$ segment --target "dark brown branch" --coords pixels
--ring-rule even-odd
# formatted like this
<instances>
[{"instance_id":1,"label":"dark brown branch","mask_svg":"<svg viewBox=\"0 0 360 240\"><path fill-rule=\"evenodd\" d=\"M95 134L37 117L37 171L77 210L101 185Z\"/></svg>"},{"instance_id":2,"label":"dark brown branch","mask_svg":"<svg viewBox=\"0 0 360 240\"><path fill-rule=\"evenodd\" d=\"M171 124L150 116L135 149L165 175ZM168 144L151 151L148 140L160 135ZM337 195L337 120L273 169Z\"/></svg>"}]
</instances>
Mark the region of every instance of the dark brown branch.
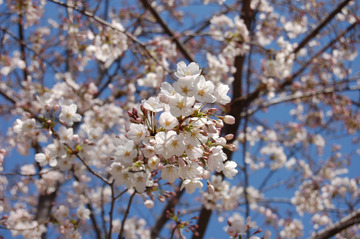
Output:
<instances>
[{"instance_id":1,"label":"dark brown branch","mask_svg":"<svg viewBox=\"0 0 360 240\"><path fill-rule=\"evenodd\" d=\"M27 81L27 76L28 74L27 69L26 58L26 54L24 44L22 44L24 41L23 20L23 15L21 12L19 15L18 31L20 43L20 47L21 57L25 65L24 69L23 70L23 75L24 81Z\"/></svg>"},{"instance_id":2,"label":"dark brown branch","mask_svg":"<svg viewBox=\"0 0 360 240\"><path fill-rule=\"evenodd\" d=\"M111 239L113 225L112 220L113 222L113 213L116 197L115 199L114 188L114 180L111 184L111 206L109 214L109 219L110 217L109 224L109 231L107 237L109 239Z\"/></svg>"},{"instance_id":3,"label":"dark brown branch","mask_svg":"<svg viewBox=\"0 0 360 240\"><path fill-rule=\"evenodd\" d=\"M314 235L313 235L309 238L313 239L327 239L332 237L344 230L356 224L360 224L360 208L349 215L343 218L336 223L322 230Z\"/></svg>"},{"instance_id":4,"label":"dark brown branch","mask_svg":"<svg viewBox=\"0 0 360 240\"><path fill-rule=\"evenodd\" d=\"M163 20L159 14L151 5L148 1L149 0L141 0L141 1L145 8L149 10L155 18L158 24L159 23L160 24L166 34L170 36L172 38L176 45L179 50L183 55L189 62L195 62L194 58L193 58L189 52L185 47L175 35L171 29L169 27Z\"/></svg>"},{"instance_id":5,"label":"dark brown branch","mask_svg":"<svg viewBox=\"0 0 360 240\"><path fill-rule=\"evenodd\" d=\"M243 88L242 84L245 55L240 55L235 57L235 63L236 71L234 75L234 80L232 88L233 92L233 99L240 98L242 95ZM225 125L221 134L225 135L230 133L234 134L236 140L237 133L240 123L241 118L239 116L244 106L241 103L236 105L232 105L230 109L230 115L235 116L235 123L232 125ZM199 239L203 238L211 216L212 211L207 209L203 206L201 210L197 224L199 227L197 233L192 236L192 238L199 238ZM241 11L241 17L244 21L244 22L248 29L250 29L251 23L253 19L253 13L250 6L251 0L244 0ZM232 153L231 151L225 150L225 152L227 155L227 159L231 159Z\"/></svg>"},{"instance_id":6,"label":"dark brown branch","mask_svg":"<svg viewBox=\"0 0 360 240\"><path fill-rule=\"evenodd\" d=\"M94 211L90 203L85 204L90 211L90 219L92 223L94 231L95 231L97 239L101 239L101 233L96 220L94 213Z\"/></svg>"},{"instance_id":7,"label":"dark brown branch","mask_svg":"<svg viewBox=\"0 0 360 240\"><path fill-rule=\"evenodd\" d=\"M136 193L135 189L134 192L130 197L129 201L124 217L122 222L120 231L118 237L118 239L121 239L123 234L125 223L129 213L132 202L133 199Z\"/></svg>"}]
</instances>

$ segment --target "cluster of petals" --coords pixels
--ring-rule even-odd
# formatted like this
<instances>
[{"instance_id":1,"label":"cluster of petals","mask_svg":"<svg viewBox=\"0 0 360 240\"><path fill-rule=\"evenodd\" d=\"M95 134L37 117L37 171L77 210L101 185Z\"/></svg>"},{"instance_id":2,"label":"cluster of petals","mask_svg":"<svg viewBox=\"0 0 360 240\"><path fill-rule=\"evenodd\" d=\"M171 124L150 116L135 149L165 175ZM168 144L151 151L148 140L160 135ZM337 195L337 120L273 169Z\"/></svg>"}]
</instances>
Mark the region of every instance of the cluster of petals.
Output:
<instances>
[{"instance_id":1,"label":"cluster of petals","mask_svg":"<svg viewBox=\"0 0 360 240\"><path fill-rule=\"evenodd\" d=\"M184 62L178 62L177 69L174 75L178 78L173 85L165 82L161 84L161 90L158 95L142 101L140 110L136 109L129 113L131 123L125 136L116 140L114 150L112 154L114 161L109 170L118 185L125 184L127 188L134 187L137 192L141 193L156 186L153 178L158 172L162 180L173 183L178 179L182 180L181 189L185 189L188 193L192 193L197 189L203 188L202 179L208 179L212 171L221 172L230 179L237 175L236 163L228 160L226 155L223 151L223 147L229 147L225 138L220 137L220 131L224 123L233 124L235 119L230 116L215 116L213 111L203 110L205 104L227 104L231 100L227 95L229 88L221 83L215 84L205 79L198 64L193 62L188 65Z\"/></svg>"}]
</instances>

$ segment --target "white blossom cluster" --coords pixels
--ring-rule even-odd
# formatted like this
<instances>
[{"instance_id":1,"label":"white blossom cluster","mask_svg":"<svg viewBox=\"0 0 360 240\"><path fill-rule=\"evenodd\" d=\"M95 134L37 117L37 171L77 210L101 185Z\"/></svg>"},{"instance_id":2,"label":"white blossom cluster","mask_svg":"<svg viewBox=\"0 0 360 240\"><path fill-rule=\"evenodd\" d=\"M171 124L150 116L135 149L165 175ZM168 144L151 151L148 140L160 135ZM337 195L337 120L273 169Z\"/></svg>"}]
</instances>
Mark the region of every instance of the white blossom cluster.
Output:
<instances>
[{"instance_id":1,"label":"white blossom cluster","mask_svg":"<svg viewBox=\"0 0 360 240\"><path fill-rule=\"evenodd\" d=\"M313 178L315 179L310 179L303 182L303 183L295 193L295 196L291 200L292 204L294 204L299 214L303 215L304 212L308 212L312 214L327 209L333 208L333 204L331 202L330 196L325 192L321 190L321 178Z\"/></svg>"},{"instance_id":2,"label":"white blossom cluster","mask_svg":"<svg viewBox=\"0 0 360 240\"><path fill-rule=\"evenodd\" d=\"M224 147L231 148L224 137L220 137L220 131L224 123L230 124L234 123L234 117L228 116L214 118L215 109L211 109L202 111L205 104L217 103L223 105L229 103L230 99L227 95L229 87L220 83L214 85L211 81L207 81L201 73L198 64L193 62L187 65L183 62L178 62L176 75L177 81L172 85L168 83L162 83L159 95L142 101L140 112L134 108L129 114L131 123L125 137L121 137L115 140L115 148L113 152L114 161L111 166L109 171L118 185L125 184L127 188L135 187L137 192L141 193L145 191L147 187L155 187L151 173L161 172L161 178L172 184L178 177L183 181L181 188L185 188L188 193L193 193L196 188L203 188L202 178L208 179L212 171L221 172L230 179L237 173L236 168L237 164L232 161L228 161L226 155L223 151Z\"/></svg>"},{"instance_id":3,"label":"white blossom cluster","mask_svg":"<svg viewBox=\"0 0 360 240\"><path fill-rule=\"evenodd\" d=\"M287 220L282 219L278 222L280 226L284 226L284 228L280 233L280 237L283 238L298 238L302 236L303 236L303 231L304 227L301 221L297 219L285 219Z\"/></svg>"},{"instance_id":4,"label":"white blossom cluster","mask_svg":"<svg viewBox=\"0 0 360 240\"><path fill-rule=\"evenodd\" d=\"M211 24L210 27L211 36L216 40L220 41L224 41L224 40L228 41L228 45L223 49L222 54L233 60L235 56L242 55L246 54L250 49L249 43L250 41L249 32L243 20L238 16L232 19L225 15L221 15L217 16L214 16L210 21Z\"/></svg>"},{"instance_id":5,"label":"white blossom cluster","mask_svg":"<svg viewBox=\"0 0 360 240\"><path fill-rule=\"evenodd\" d=\"M244 196L244 187L240 186L232 186L230 189L230 184L227 180L223 180L221 176L217 176L213 175L208 183L208 192L202 192L202 202L207 209L212 210L218 210L219 212L226 211L230 211L236 209L240 203L239 199L242 199ZM251 186L246 187L247 194L247 198L251 208L254 209L257 207L257 203L263 199L263 195L258 190ZM234 162L230 161L225 164L225 168L227 167L226 164L230 164ZM228 166L232 168L235 166Z\"/></svg>"}]
</instances>

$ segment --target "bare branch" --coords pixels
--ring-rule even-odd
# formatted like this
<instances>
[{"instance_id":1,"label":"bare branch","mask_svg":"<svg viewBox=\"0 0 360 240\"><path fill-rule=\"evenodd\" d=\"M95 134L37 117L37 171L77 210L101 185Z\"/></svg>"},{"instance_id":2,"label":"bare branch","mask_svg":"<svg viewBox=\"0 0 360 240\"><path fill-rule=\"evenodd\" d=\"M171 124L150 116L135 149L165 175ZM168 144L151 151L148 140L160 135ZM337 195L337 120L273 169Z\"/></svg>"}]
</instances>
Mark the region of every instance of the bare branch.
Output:
<instances>
[{"instance_id":1,"label":"bare branch","mask_svg":"<svg viewBox=\"0 0 360 240\"><path fill-rule=\"evenodd\" d=\"M149 9L149 10L163 29L165 33L171 37L179 50L187 60L191 62L195 62L194 58L193 58L189 52L185 47L175 35L171 29L169 27L163 20L156 10L154 9L148 1L149 0L141 0L141 1L145 8Z\"/></svg>"},{"instance_id":2,"label":"bare branch","mask_svg":"<svg viewBox=\"0 0 360 240\"><path fill-rule=\"evenodd\" d=\"M135 189L134 192L130 197L129 201L124 217L122 222L120 231L118 237L118 239L121 239L123 234L125 223L129 213L132 202L133 199L136 193Z\"/></svg>"}]
</instances>

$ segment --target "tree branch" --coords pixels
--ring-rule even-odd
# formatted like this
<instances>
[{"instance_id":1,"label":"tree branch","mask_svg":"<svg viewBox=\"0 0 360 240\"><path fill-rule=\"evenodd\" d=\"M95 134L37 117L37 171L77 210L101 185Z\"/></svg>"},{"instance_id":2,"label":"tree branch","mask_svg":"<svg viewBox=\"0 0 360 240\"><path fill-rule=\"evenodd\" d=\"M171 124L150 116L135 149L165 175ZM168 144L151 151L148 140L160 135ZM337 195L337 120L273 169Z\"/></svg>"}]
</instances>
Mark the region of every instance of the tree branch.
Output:
<instances>
[{"instance_id":1,"label":"tree branch","mask_svg":"<svg viewBox=\"0 0 360 240\"><path fill-rule=\"evenodd\" d=\"M327 239L332 237L344 230L356 224L360 224L360 208L349 215L343 218L336 223L322 230L314 235L311 236L311 239Z\"/></svg>"},{"instance_id":2,"label":"tree branch","mask_svg":"<svg viewBox=\"0 0 360 240\"><path fill-rule=\"evenodd\" d=\"M352 0L345 0L337 6L323 21L319 23L317 27L308 35L304 38L294 50L293 53L296 53L301 49L313 38L318 34L323 27L325 27L338 13Z\"/></svg>"},{"instance_id":3,"label":"tree branch","mask_svg":"<svg viewBox=\"0 0 360 240\"><path fill-rule=\"evenodd\" d=\"M123 234L125 223L129 213L132 202L133 199L136 193L135 189L134 192L130 197L129 201L124 217L122 222L120 231L118 237L118 239L121 239Z\"/></svg>"},{"instance_id":4,"label":"tree branch","mask_svg":"<svg viewBox=\"0 0 360 240\"><path fill-rule=\"evenodd\" d=\"M149 0L140 0L146 9L148 9L156 19L157 23L159 23L163 29L165 33L171 37L175 43L177 47L184 57L190 62L195 62L194 58L193 58L189 52L185 47L175 35L171 29L169 27L163 20L156 10L154 9L148 1Z\"/></svg>"},{"instance_id":5,"label":"tree branch","mask_svg":"<svg viewBox=\"0 0 360 240\"><path fill-rule=\"evenodd\" d=\"M232 88L233 92L233 99L241 97L243 89L242 84L244 63L245 59L245 55L240 55L235 57L235 61L234 64L236 68L236 72L234 74L234 79ZM235 105L231 105L230 111L230 115L235 116L235 123L232 125L225 125L222 132L223 136L229 133L235 134L233 140L236 139L238 130L240 123L241 119L239 116L244 106L240 104ZM199 227L197 233L198 234L193 234L192 238L203 238L211 216L212 211L207 209L203 206L200 213L198 222L197 223ZM241 17L244 21L248 29L250 29L251 23L254 16L250 6L251 0L244 0L241 11ZM231 159L232 155L232 152L226 149L225 152L227 156L227 159Z\"/></svg>"}]
</instances>

